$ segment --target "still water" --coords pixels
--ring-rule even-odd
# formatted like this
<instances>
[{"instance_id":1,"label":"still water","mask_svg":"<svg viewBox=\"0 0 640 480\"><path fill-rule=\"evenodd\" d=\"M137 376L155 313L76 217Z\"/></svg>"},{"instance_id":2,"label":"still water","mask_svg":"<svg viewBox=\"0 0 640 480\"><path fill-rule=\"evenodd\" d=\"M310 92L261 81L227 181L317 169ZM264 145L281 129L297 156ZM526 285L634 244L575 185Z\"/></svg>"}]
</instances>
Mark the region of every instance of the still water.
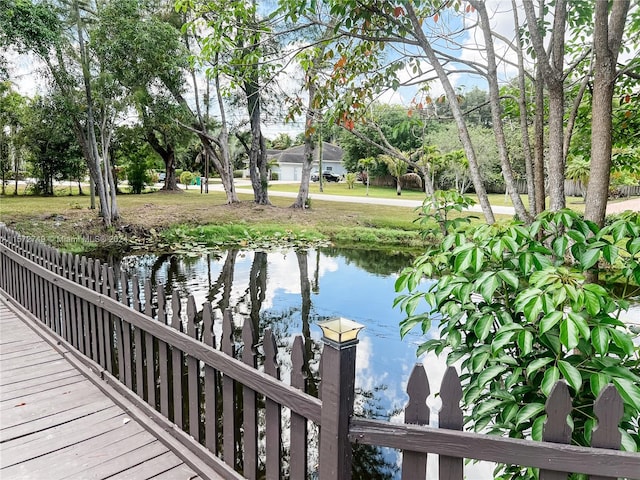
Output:
<instances>
[{"instance_id":1,"label":"still water","mask_svg":"<svg viewBox=\"0 0 640 480\"><path fill-rule=\"evenodd\" d=\"M249 315L260 325L260 334L265 327L271 327L277 340L283 376L287 380L287 346L291 345L293 336L302 334L311 339L316 368L319 356L321 331L317 323L333 317L345 317L364 325L357 348L356 373L356 407L359 413L371 417L401 421L401 412L408 400L405 390L409 375L416 362L424 363L433 393L437 392L446 367L444 359L431 354L417 358L415 352L420 343L437 335L437 325L425 335L415 331L400 340L399 325L403 314L392 305L395 297L394 284L400 271L413 260L408 254L320 248L306 251L272 251L268 252L231 250L217 254L148 255L125 257L120 268L142 280L149 278L153 283L165 285L167 291L178 290L184 300L190 294L194 296L199 310L204 302L210 301L215 309L231 308L237 320ZM369 467L375 467L377 473L369 472L367 478L398 478L394 468L400 457L397 452L386 449L376 454ZM482 463L465 466L466 478L481 479L492 478L492 465ZM438 400L432 396L428 402L431 409L431 423L437 426ZM430 458L428 478L436 478L436 463Z\"/></svg>"}]
</instances>

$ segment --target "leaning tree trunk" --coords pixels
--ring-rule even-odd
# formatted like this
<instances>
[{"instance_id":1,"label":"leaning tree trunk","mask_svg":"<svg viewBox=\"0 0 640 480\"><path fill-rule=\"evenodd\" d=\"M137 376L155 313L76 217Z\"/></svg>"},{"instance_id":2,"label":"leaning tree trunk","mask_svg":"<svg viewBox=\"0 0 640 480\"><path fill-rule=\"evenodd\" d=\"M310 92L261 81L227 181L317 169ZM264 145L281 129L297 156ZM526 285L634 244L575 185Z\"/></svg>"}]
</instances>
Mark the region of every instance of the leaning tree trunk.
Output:
<instances>
[{"instance_id":1,"label":"leaning tree trunk","mask_svg":"<svg viewBox=\"0 0 640 480\"><path fill-rule=\"evenodd\" d=\"M590 220L601 226L604 224L610 179L612 144L612 103L616 74L616 64L627 14L630 4L630 0L619 0L613 3L609 19L608 14L609 2L605 0L597 0L595 8L594 50L595 54L592 111L591 165L585 210L585 219Z\"/></svg>"},{"instance_id":2,"label":"leaning tree trunk","mask_svg":"<svg viewBox=\"0 0 640 480\"><path fill-rule=\"evenodd\" d=\"M459 134L469 165L470 175L484 215L487 223L491 224L495 223L495 219L481 175L474 147L470 137L464 117L457 99L457 95L445 70L436 55L429 41L422 31L422 20L418 18L412 4L407 4L406 9L416 34L416 39L439 78L445 91L447 99L449 100L451 111L457 126Z\"/></svg>"}]
</instances>

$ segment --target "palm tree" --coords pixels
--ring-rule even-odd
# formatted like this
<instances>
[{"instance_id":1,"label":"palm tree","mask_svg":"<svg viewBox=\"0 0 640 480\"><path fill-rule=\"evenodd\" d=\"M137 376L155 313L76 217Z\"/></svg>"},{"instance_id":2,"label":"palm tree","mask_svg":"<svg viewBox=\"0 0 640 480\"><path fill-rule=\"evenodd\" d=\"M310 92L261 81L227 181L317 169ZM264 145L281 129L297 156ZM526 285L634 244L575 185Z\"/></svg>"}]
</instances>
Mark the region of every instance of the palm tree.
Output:
<instances>
[{"instance_id":1,"label":"palm tree","mask_svg":"<svg viewBox=\"0 0 640 480\"><path fill-rule=\"evenodd\" d=\"M369 194L369 186L370 178L369 171L377 166L377 160L373 157L367 157L359 160L358 162L358 166L365 169L366 177L366 196L370 195Z\"/></svg>"},{"instance_id":2,"label":"palm tree","mask_svg":"<svg viewBox=\"0 0 640 480\"><path fill-rule=\"evenodd\" d=\"M385 163L389 172L396 180L397 191L397 195L400 196L401 194L401 178L407 171L408 166L406 161L386 155L380 155L379 158L381 161Z\"/></svg>"},{"instance_id":3,"label":"palm tree","mask_svg":"<svg viewBox=\"0 0 640 480\"><path fill-rule=\"evenodd\" d=\"M565 176L567 179L575 181L579 184L584 201L586 202L586 185L588 184L590 175L590 161L581 155L569 155L567 161L567 166Z\"/></svg>"}]
</instances>

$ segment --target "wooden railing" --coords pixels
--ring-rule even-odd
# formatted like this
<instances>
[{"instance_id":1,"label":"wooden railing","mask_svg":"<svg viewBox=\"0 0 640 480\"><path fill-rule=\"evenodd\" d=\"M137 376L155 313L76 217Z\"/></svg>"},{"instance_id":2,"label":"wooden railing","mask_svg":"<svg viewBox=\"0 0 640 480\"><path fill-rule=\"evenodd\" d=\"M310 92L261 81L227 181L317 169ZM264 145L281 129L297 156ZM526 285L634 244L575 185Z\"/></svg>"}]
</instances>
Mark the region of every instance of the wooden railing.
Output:
<instances>
[{"instance_id":1,"label":"wooden railing","mask_svg":"<svg viewBox=\"0 0 640 480\"><path fill-rule=\"evenodd\" d=\"M612 385L602 392L594 408L599 422L593 433L592 448L572 446L566 420L571 404L566 384L558 382L547 404L548 425L540 442L462 432L461 385L454 368L448 368L441 387L442 408L439 414L439 428L429 427L429 410L425 402L431 390L422 364L415 367L407 387L409 401L404 413L406 425L353 417L356 342L340 345L325 339L321 362L322 379L319 399L305 393L307 362L301 336L295 339L291 356L290 386L280 380L275 339L269 328L259 340L253 322L242 318L242 341L236 338L231 311L225 310L221 320L215 317L208 301L198 313L193 295L188 298L184 317L181 300L176 292L166 296L163 288L146 281L141 289L137 277L115 276L113 268L98 261L59 252L0 226L0 290L16 304L49 328L63 343L76 350L94 370L140 406L153 421L173 425L169 432L205 463L225 478L301 479L318 476L322 480L351 479L351 443L388 447L402 450L402 479L425 478L427 453L439 455L439 478L463 479L463 458L541 468L540 479L568 478L566 472L586 473L595 478L640 478L640 454L618 451L621 442L618 427L622 413L622 400ZM214 338L214 324L222 322L222 338ZM310 423L319 426L319 438L311 434Z\"/></svg>"}]
</instances>

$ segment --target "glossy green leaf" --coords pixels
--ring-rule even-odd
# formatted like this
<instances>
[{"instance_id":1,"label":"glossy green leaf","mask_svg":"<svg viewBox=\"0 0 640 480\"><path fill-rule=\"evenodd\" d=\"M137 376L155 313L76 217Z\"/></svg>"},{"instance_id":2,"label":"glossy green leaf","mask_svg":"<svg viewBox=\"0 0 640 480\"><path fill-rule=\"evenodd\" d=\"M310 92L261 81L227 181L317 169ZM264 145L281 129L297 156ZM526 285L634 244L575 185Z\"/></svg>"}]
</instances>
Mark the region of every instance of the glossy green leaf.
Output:
<instances>
[{"instance_id":1,"label":"glossy green leaf","mask_svg":"<svg viewBox=\"0 0 640 480\"><path fill-rule=\"evenodd\" d=\"M478 376L477 383L480 387L492 380L506 370L505 366L498 365L494 365L486 369Z\"/></svg>"},{"instance_id":2,"label":"glossy green leaf","mask_svg":"<svg viewBox=\"0 0 640 480\"><path fill-rule=\"evenodd\" d=\"M542 441L544 428L545 423L547 419L547 415L545 414L535 419L532 425L531 432L531 436L533 440L538 441Z\"/></svg>"},{"instance_id":3,"label":"glossy green leaf","mask_svg":"<svg viewBox=\"0 0 640 480\"><path fill-rule=\"evenodd\" d=\"M455 257L454 264L454 268L456 273L461 273L468 269L471 266L473 250L464 250Z\"/></svg>"},{"instance_id":4,"label":"glossy green leaf","mask_svg":"<svg viewBox=\"0 0 640 480\"><path fill-rule=\"evenodd\" d=\"M512 339L516 333L516 332L512 330L504 332L497 334L491 344L492 352L496 352L512 341Z\"/></svg>"},{"instance_id":5,"label":"glossy green leaf","mask_svg":"<svg viewBox=\"0 0 640 480\"><path fill-rule=\"evenodd\" d=\"M540 388L543 393L548 397L553 387L560 377L560 372L557 367L553 366L546 370L543 377Z\"/></svg>"},{"instance_id":6,"label":"glossy green leaf","mask_svg":"<svg viewBox=\"0 0 640 480\"><path fill-rule=\"evenodd\" d=\"M532 351L533 343L534 338L532 333L527 330L522 330L518 335L517 339L517 343L521 351L521 355L528 355Z\"/></svg>"},{"instance_id":7,"label":"glossy green leaf","mask_svg":"<svg viewBox=\"0 0 640 480\"><path fill-rule=\"evenodd\" d=\"M600 302L600 298L594 293L585 289L584 291L585 307L587 311L590 315L595 316L599 312L601 307Z\"/></svg>"},{"instance_id":8,"label":"glossy green leaf","mask_svg":"<svg viewBox=\"0 0 640 480\"><path fill-rule=\"evenodd\" d=\"M567 350L571 350L577 346L579 341L579 337L578 333L579 331L572 319L568 317L560 323L560 341Z\"/></svg>"},{"instance_id":9,"label":"glossy green leaf","mask_svg":"<svg viewBox=\"0 0 640 480\"><path fill-rule=\"evenodd\" d=\"M545 357L547 358L539 358L532 361L526 368L527 374L530 377L538 370L542 367L553 361L554 359L550 357Z\"/></svg>"},{"instance_id":10,"label":"glossy green leaf","mask_svg":"<svg viewBox=\"0 0 640 480\"><path fill-rule=\"evenodd\" d=\"M481 372L485 367L487 361L490 357L490 352L483 352L473 356L471 360L471 368L472 372L477 373Z\"/></svg>"},{"instance_id":11,"label":"glossy green leaf","mask_svg":"<svg viewBox=\"0 0 640 480\"><path fill-rule=\"evenodd\" d=\"M530 403L520 408L516 416L516 425L519 425L528 421L543 412L545 408L544 404L540 403Z\"/></svg>"},{"instance_id":12,"label":"glossy green leaf","mask_svg":"<svg viewBox=\"0 0 640 480\"><path fill-rule=\"evenodd\" d=\"M602 389L603 389L608 385L610 377L602 373L597 372L591 374L589 378L590 388L594 398L598 396Z\"/></svg>"},{"instance_id":13,"label":"glossy green leaf","mask_svg":"<svg viewBox=\"0 0 640 480\"><path fill-rule=\"evenodd\" d=\"M540 335L546 332L555 326L563 317L563 313L559 311L555 311L545 316L540 320L539 327Z\"/></svg>"},{"instance_id":14,"label":"glossy green leaf","mask_svg":"<svg viewBox=\"0 0 640 480\"><path fill-rule=\"evenodd\" d=\"M583 253L579 259L582 269L586 270L590 268L596 264L600 256L601 251L598 249L588 249Z\"/></svg>"},{"instance_id":15,"label":"glossy green leaf","mask_svg":"<svg viewBox=\"0 0 640 480\"><path fill-rule=\"evenodd\" d=\"M564 236L560 236L555 239L552 243L552 248L554 252L558 257L563 258L567 249L569 243L569 239Z\"/></svg>"},{"instance_id":16,"label":"glossy green leaf","mask_svg":"<svg viewBox=\"0 0 640 480\"><path fill-rule=\"evenodd\" d=\"M519 284L519 280L515 273L509 270L502 270L497 273L500 279L501 279L511 287L515 290L517 289Z\"/></svg>"},{"instance_id":17,"label":"glossy green leaf","mask_svg":"<svg viewBox=\"0 0 640 480\"><path fill-rule=\"evenodd\" d=\"M580 389L582 385L582 377L578 369L565 360L559 360L557 364L562 376L573 389L577 393Z\"/></svg>"},{"instance_id":18,"label":"glossy green leaf","mask_svg":"<svg viewBox=\"0 0 640 480\"><path fill-rule=\"evenodd\" d=\"M628 432L621 428L618 429L621 435L621 450L629 452L638 452L638 446L636 442L632 436Z\"/></svg>"},{"instance_id":19,"label":"glossy green leaf","mask_svg":"<svg viewBox=\"0 0 640 480\"><path fill-rule=\"evenodd\" d=\"M627 250L630 254L634 255L640 251L640 237L636 237L629 240L626 245Z\"/></svg>"},{"instance_id":20,"label":"glossy green leaf","mask_svg":"<svg viewBox=\"0 0 640 480\"><path fill-rule=\"evenodd\" d=\"M636 411L640 410L640 385L623 378L612 378L612 380L624 402L633 407Z\"/></svg>"},{"instance_id":21,"label":"glossy green leaf","mask_svg":"<svg viewBox=\"0 0 640 480\"><path fill-rule=\"evenodd\" d=\"M601 355L606 355L608 351L610 338L607 327L602 327L598 326L593 329L591 336L591 343L597 353Z\"/></svg>"},{"instance_id":22,"label":"glossy green leaf","mask_svg":"<svg viewBox=\"0 0 640 480\"><path fill-rule=\"evenodd\" d=\"M574 324L578 330L580 336L586 340L589 340L591 333L588 323L582 315L578 313L573 312L569 312L568 316Z\"/></svg>"},{"instance_id":23,"label":"glossy green leaf","mask_svg":"<svg viewBox=\"0 0 640 480\"><path fill-rule=\"evenodd\" d=\"M613 264L618 257L618 249L619 248L614 245L606 245L602 250L602 255L605 260L610 264Z\"/></svg>"},{"instance_id":24,"label":"glossy green leaf","mask_svg":"<svg viewBox=\"0 0 640 480\"><path fill-rule=\"evenodd\" d=\"M478 320L474 326L474 332L476 336L480 341L484 341L488 336L491 330L493 323L494 319L491 313L483 316Z\"/></svg>"},{"instance_id":25,"label":"glossy green leaf","mask_svg":"<svg viewBox=\"0 0 640 480\"><path fill-rule=\"evenodd\" d=\"M634 345L630 335L625 332L621 331L617 329L609 329L610 336L614 343L624 351L626 355L632 356L634 352Z\"/></svg>"}]
</instances>

